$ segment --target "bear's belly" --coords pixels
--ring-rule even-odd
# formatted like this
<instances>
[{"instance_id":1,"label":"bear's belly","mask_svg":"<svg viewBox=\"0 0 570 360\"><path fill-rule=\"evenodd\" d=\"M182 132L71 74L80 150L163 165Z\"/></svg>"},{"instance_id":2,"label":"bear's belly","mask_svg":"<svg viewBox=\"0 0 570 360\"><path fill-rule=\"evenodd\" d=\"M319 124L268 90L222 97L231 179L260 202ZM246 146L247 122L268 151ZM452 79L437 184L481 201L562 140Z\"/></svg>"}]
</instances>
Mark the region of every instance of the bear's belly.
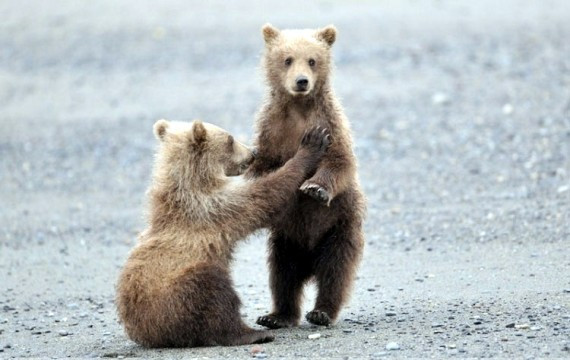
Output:
<instances>
[{"instance_id":1,"label":"bear's belly","mask_svg":"<svg viewBox=\"0 0 570 360\"><path fill-rule=\"evenodd\" d=\"M330 230L336 225L356 220L355 216L362 197L358 189L351 188L334 198L329 207L324 205L305 194L298 192L294 200L295 204L288 210L272 228L273 231L282 234L291 241L295 241L308 249L314 248L326 234Z\"/></svg>"}]
</instances>

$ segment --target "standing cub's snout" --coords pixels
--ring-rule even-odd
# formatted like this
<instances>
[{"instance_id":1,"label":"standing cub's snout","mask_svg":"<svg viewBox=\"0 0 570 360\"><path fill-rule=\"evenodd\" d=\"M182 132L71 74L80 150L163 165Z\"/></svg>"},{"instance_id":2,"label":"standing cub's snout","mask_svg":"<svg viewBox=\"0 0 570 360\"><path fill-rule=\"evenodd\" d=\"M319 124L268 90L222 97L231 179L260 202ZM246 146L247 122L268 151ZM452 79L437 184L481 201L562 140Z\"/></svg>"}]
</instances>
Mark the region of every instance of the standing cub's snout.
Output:
<instances>
[{"instance_id":1,"label":"standing cub's snout","mask_svg":"<svg viewBox=\"0 0 570 360\"><path fill-rule=\"evenodd\" d=\"M309 83L309 81L307 77L303 75L301 75L296 78L296 91L298 91L303 92L307 90Z\"/></svg>"}]
</instances>

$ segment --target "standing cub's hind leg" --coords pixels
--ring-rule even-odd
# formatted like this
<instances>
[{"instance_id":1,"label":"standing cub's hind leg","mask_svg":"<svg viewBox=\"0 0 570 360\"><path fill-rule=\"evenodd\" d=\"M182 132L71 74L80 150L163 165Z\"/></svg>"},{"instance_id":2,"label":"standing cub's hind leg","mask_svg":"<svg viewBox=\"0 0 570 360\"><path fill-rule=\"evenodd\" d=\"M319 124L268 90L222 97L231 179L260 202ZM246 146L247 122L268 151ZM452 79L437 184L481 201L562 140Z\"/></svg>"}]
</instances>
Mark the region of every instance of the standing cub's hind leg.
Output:
<instances>
[{"instance_id":1,"label":"standing cub's hind leg","mask_svg":"<svg viewBox=\"0 0 570 360\"><path fill-rule=\"evenodd\" d=\"M318 293L315 308L306 315L307 321L315 325L326 326L330 325L335 321L342 306L346 301L354 279L357 266L361 257L364 243L360 222L354 221L335 226L325 237L317 249L317 253L315 277L317 281Z\"/></svg>"},{"instance_id":2,"label":"standing cub's hind leg","mask_svg":"<svg viewBox=\"0 0 570 360\"><path fill-rule=\"evenodd\" d=\"M273 312L264 316L260 316L257 320L257 324L273 329L297 326L301 313L301 308L302 292L304 284L311 275L309 263L303 254L305 250L301 249L295 242L279 233L272 233L269 240L270 252L269 262L270 268L270 285L272 290L273 304Z\"/></svg>"}]
</instances>

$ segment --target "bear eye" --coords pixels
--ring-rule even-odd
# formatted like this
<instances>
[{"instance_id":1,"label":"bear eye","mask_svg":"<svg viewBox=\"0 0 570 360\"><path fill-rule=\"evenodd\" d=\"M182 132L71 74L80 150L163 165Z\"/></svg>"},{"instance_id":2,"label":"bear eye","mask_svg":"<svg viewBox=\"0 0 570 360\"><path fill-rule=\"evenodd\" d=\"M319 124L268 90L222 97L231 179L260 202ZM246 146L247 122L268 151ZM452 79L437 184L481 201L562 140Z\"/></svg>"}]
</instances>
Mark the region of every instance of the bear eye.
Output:
<instances>
[{"instance_id":1,"label":"bear eye","mask_svg":"<svg viewBox=\"0 0 570 360\"><path fill-rule=\"evenodd\" d=\"M285 59L285 64L286 66L290 66L291 65L293 61L292 57L289 57Z\"/></svg>"},{"instance_id":2,"label":"bear eye","mask_svg":"<svg viewBox=\"0 0 570 360\"><path fill-rule=\"evenodd\" d=\"M316 62L314 59L309 59L308 63L311 67L315 66Z\"/></svg>"}]
</instances>

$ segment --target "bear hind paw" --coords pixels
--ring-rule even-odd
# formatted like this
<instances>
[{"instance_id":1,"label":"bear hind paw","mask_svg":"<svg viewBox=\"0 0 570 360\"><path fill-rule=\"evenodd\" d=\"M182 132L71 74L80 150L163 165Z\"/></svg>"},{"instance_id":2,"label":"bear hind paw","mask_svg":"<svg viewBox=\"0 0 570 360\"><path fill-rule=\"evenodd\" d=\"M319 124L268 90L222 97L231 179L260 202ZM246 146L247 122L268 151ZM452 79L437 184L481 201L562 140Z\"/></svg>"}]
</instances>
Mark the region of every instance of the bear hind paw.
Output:
<instances>
[{"instance_id":1,"label":"bear hind paw","mask_svg":"<svg viewBox=\"0 0 570 360\"><path fill-rule=\"evenodd\" d=\"M307 321L311 323L312 324L322 326L328 326L330 325L332 321L330 317L326 312L319 310L314 310L307 313L306 316Z\"/></svg>"},{"instance_id":2,"label":"bear hind paw","mask_svg":"<svg viewBox=\"0 0 570 360\"><path fill-rule=\"evenodd\" d=\"M270 315L261 316L257 319L256 323L271 329L277 329L282 328L291 327L296 325L295 321L289 320L290 319L285 319L275 315L269 314Z\"/></svg>"}]
</instances>

